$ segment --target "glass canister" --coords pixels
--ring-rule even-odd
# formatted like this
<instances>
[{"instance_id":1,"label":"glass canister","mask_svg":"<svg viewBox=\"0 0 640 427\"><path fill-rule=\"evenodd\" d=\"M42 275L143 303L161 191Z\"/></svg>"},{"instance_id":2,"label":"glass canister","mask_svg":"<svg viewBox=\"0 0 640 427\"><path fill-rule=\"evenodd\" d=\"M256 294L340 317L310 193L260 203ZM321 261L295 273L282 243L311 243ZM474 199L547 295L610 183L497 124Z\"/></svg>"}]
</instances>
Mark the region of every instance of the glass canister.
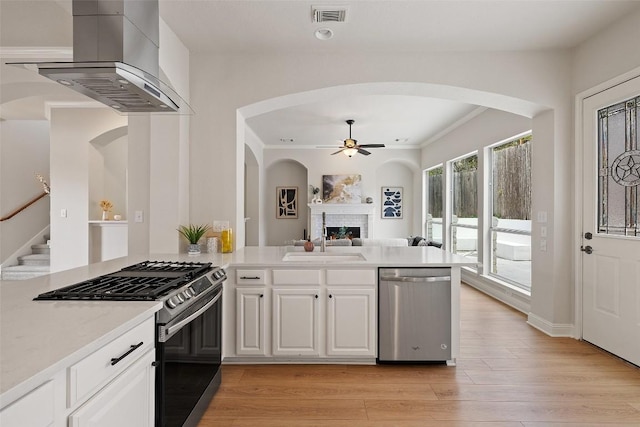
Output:
<instances>
[{"instance_id":1,"label":"glass canister","mask_svg":"<svg viewBox=\"0 0 640 427\"><path fill-rule=\"evenodd\" d=\"M230 226L229 221L217 221L217 220L213 222L213 232L219 232L221 243L221 253L229 253L233 252L233 235L232 230Z\"/></svg>"},{"instance_id":2,"label":"glass canister","mask_svg":"<svg viewBox=\"0 0 640 427\"><path fill-rule=\"evenodd\" d=\"M222 242L222 253L229 253L233 252L233 235L232 230L229 226L228 228L222 230L221 238Z\"/></svg>"}]
</instances>

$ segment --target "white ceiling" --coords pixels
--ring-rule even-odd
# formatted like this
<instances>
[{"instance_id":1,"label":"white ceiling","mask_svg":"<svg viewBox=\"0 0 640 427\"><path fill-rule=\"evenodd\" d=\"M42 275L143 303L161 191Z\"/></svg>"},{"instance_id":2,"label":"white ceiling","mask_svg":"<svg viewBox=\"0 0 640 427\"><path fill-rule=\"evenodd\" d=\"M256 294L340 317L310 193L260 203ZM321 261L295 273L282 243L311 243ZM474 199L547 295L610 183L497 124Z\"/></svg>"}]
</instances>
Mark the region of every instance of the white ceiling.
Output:
<instances>
[{"instance_id":1,"label":"white ceiling","mask_svg":"<svg viewBox=\"0 0 640 427\"><path fill-rule=\"evenodd\" d=\"M313 1L293 0L159 0L161 16L192 53L252 53L269 54L375 52L498 51L564 49L576 46L631 11L640 8L640 1L601 0L593 1L571 0L467 0L416 0L412 1L394 0ZM429 98L384 95L351 97L279 110L249 119L248 125L269 146L287 146L280 139L293 139L296 146L338 145L349 135L345 119L354 119L353 137L363 144L374 143L409 146L429 140L473 112L476 106ZM0 0L0 48L59 46L71 46L71 0ZM347 21L343 23L313 23L312 6L347 6ZM2 117L11 118L41 110L23 100L2 106ZM322 26L333 30L334 38L324 41L314 38L314 31ZM8 74L3 72L0 77L4 86ZM33 97L34 102L42 102L46 97Z\"/></svg>"}]
</instances>

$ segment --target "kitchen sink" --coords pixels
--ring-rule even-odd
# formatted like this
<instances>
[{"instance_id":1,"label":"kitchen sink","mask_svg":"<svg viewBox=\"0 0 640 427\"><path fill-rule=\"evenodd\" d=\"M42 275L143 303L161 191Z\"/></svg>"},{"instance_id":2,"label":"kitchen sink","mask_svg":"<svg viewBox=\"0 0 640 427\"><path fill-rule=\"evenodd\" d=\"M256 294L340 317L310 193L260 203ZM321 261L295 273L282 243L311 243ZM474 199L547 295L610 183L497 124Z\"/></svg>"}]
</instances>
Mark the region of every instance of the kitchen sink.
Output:
<instances>
[{"instance_id":1,"label":"kitchen sink","mask_svg":"<svg viewBox=\"0 0 640 427\"><path fill-rule=\"evenodd\" d=\"M283 261L294 262L348 262L365 261L366 259L361 253L342 253L312 252L288 252L282 259Z\"/></svg>"}]
</instances>

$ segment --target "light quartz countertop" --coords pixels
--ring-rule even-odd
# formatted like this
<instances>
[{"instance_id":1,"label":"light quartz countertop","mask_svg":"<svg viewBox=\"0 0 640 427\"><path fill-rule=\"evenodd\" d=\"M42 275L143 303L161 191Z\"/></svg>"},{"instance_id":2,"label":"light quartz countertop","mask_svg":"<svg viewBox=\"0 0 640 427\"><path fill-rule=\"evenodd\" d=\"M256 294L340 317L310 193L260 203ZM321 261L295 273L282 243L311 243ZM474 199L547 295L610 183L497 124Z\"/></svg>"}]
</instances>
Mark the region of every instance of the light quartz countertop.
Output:
<instances>
[{"instance_id":1,"label":"light quartz countertop","mask_svg":"<svg viewBox=\"0 0 640 427\"><path fill-rule=\"evenodd\" d=\"M432 247L327 247L327 253L362 254L365 259L360 261L342 262L336 259L311 261L288 261L282 260L288 252L304 252L303 247L246 247L230 254L203 254L195 256L184 254L156 254L124 257L22 281L0 281L0 408L36 387L61 370L85 357L158 311L162 307L160 302L76 301L33 301L34 297L42 293L116 271L126 266L147 260L210 262L223 267L271 267L318 268L329 266L347 268L389 266L459 266L475 264L467 259ZM317 247L314 253L320 253Z\"/></svg>"}]
</instances>

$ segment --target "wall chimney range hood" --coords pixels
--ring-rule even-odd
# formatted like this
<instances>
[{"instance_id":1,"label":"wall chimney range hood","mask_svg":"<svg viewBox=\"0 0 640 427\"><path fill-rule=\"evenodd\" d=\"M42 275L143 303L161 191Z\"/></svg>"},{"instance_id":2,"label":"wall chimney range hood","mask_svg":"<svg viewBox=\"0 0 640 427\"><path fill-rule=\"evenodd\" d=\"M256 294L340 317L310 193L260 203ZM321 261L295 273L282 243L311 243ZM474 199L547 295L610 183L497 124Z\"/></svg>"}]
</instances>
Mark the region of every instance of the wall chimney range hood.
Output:
<instances>
[{"instance_id":1,"label":"wall chimney range hood","mask_svg":"<svg viewBox=\"0 0 640 427\"><path fill-rule=\"evenodd\" d=\"M159 80L159 9L158 0L72 0L73 14L73 62L55 62L20 64L28 68L36 66L39 74L92 98L122 113L178 112L182 114L192 114L190 107L173 89Z\"/></svg>"}]
</instances>

